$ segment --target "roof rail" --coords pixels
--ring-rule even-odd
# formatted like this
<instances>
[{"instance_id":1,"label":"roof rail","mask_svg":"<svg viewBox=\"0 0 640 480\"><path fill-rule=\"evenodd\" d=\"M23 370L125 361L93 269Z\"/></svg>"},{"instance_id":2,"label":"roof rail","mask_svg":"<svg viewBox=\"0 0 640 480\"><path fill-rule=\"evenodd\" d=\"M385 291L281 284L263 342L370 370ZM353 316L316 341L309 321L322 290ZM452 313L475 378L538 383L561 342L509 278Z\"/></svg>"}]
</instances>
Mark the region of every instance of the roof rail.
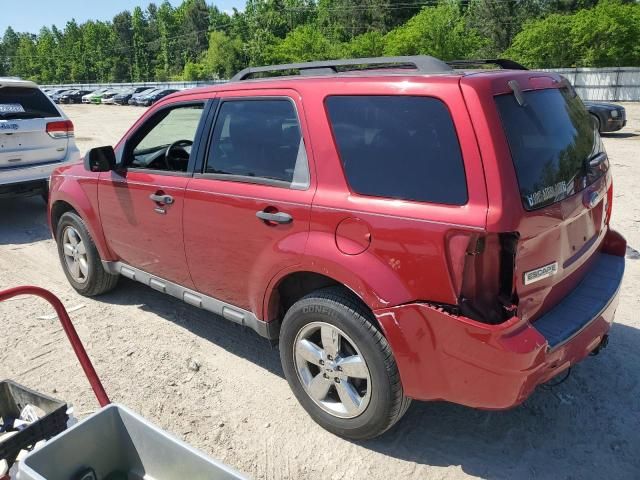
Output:
<instances>
[{"instance_id":1,"label":"roof rail","mask_svg":"<svg viewBox=\"0 0 640 480\"><path fill-rule=\"evenodd\" d=\"M451 72L452 68L444 62L431 56L398 56L394 57L382 57L346 59L285 64L259 67L249 67L237 73L230 81L240 81L250 79L254 74L297 70L300 75L331 75L339 73L338 67L397 68L413 68L418 73L444 73ZM363 68L353 68L357 70Z\"/></svg>"},{"instance_id":2,"label":"roof rail","mask_svg":"<svg viewBox=\"0 0 640 480\"><path fill-rule=\"evenodd\" d=\"M472 59L468 60L456 60L445 62L449 65L454 68L466 67L476 65L486 65L484 64L496 65L503 69L522 70L529 70L526 67L512 60L506 59Z\"/></svg>"}]
</instances>

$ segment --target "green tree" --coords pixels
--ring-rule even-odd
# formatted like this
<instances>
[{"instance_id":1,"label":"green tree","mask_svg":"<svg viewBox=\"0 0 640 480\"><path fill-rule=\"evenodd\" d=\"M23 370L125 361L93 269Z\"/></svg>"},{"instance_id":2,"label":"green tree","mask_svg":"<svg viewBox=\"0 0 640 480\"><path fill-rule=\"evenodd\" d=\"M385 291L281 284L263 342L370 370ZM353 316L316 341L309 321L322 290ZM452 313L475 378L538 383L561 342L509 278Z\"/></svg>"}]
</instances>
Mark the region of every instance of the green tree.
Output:
<instances>
[{"instance_id":1,"label":"green tree","mask_svg":"<svg viewBox=\"0 0 640 480\"><path fill-rule=\"evenodd\" d=\"M150 61L147 48L149 40L148 35L148 23L142 10L140 7L136 7L133 12L132 19L133 64L133 81L142 81L150 79Z\"/></svg>"},{"instance_id":2,"label":"green tree","mask_svg":"<svg viewBox=\"0 0 640 480\"><path fill-rule=\"evenodd\" d=\"M278 63L308 61L337 58L341 55L340 46L333 43L317 29L310 25L306 25L297 28L293 31L283 40L278 43L271 49L270 58L271 62Z\"/></svg>"},{"instance_id":3,"label":"green tree","mask_svg":"<svg viewBox=\"0 0 640 480\"><path fill-rule=\"evenodd\" d=\"M203 80L207 79L208 75L206 66L201 63L196 63L188 61L185 65L183 72L183 79L187 81L194 81Z\"/></svg>"},{"instance_id":4,"label":"green tree","mask_svg":"<svg viewBox=\"0 0 640 480\"><path fill-rule=\"evenodd\" d=\"M472 57L486 45L486 41L473 29L468 27L466 19L461 10L459 2L449 1L442 3L435 7L425 7L405 24L386 34L384 52L388 55L407 55L428 54L446 60Z\"/></svg>"},{"instance_id":5,"label":"green tree","mask_svg":"<svg viewBox=\"0 0 640 480\"><path fill-rule=\"evenodd\" d=\"M349 42L345 44L342 51L345 57L354 58L383 56L385 47L385 37L380 31L371 31L355 37Z\"/></svg>"},{"instance_id":6,"label":"green tree","mask_svg":"<svg viewBox=\"0 0 640 480\"><path fill-rule=\"evenodd\" d=\"M178 9L178 16L180 20L181 29L180 34L181 35L180 42L183 55L185 61L195 61L207 50L208 42L208 33L210 17L209 10L204 0L185 0Z\"/></svg>"},{"instance_id":7,"label":"green tree","mask_svg":"<svg viewBox=\"0 0 640 480\"><path fill-rule=\"evenodd\" d=\"M523 29L514 39L513 44L504 54L534 68L545 68L574 66L583 67L598 67L636 65L640 62L640 4L623 3L618 1L604 0L594 8L581 10L569 15L552 14L542 19L526 23Z\"/></svg>"},{"instance_id":8,"label":"green tree","mask_svg":"<svg viewBox=\"0 0 640 480\"><path fill-rule=\"evenodd\" d=\"M13 75L17 74L13 65L20 41L19 35L10 27L8 27L5 32L2 39L2 52L3 56L0 60L0 69L3 75Z\"/></svg>"},{"instance_id":9,"label":"green tree","mask_svg":"<svg viewBox=\"0 0 640 480\"><path fill-rule=\"evenodd\" d=\"M133 57L133 31L131 14L126 10L114 16L112 24L114 32L113 54L116 59L113 65L111 75L112 81L116 82L131 81L133 73L132 71Z\"/></svg>"},{"instance_id":10,"label":"green tree","mask_svg":"<svg viewBox=\"0 0 640 480\"><path fill-rule=\"evenodd\" d=\"M21 76L30 79L38 80L39 68L39 63L37 57L37 50L35 40L36 36L29 34L20 34L15 55L12 62L11 73L12 75Z\"/></svg>"},{"instance_id":11,"label":"green tree","mask_svg":"<svg viewBox=\"0 0 640 480\"><path fill-rule=\"evenodd\" d=\"M552 14L542 20L533 21L526 24L523 29L514 39L513 43L504 56L511 58L531 68L536 68L571 66L575 64L576 56L576 49L572 37L573 19L572 15Z\"/></svg>"},{"instance_id":12,"label":"green tree","mask_svg":"<svg viewBox=\"0 0 640 480\"><path fill-rule=\"evenodd\" d=\"M485 0L471 0L467 13L468 25L473 28L484 37L488 39L482 55L491 57L496 56L510 46L515 35L522 29L522 25L528 20L536 18L542 13L544 1L538 0L521 0L507 1Z\"/></svg>"},{"instance_id":13,"label":"green tree","mask_svg":"<svg viewBox=\"0 0 640 480\"><path fill-rule=\"evenodd\" d=\"M203 63L205 67L206 77L201 79L209 78L228 79L247 65L246 58L243 53L243 43L238 37L232 38L219 31L215 31L210 33L209 42L209 48L205 55Z\"/></svg>"},{"instance_id":14,"label":"green tree","mask_svg":"<svg viewBox=\"0 0 640 480\"><path fill-rule=\"evenodd\" d=\"M404 0L397 2L390 0L317 0L317 25L334 41L348 41L357 36L373 31L385 33L406 21L419 12L425 0Z\"/></svg>"},{"instance_id":15,"label":"green tree","mask_svg":"<svg viewBox=\"0 0 640 480\"><path fill-rule=\"evenodd\" d=\"M45 27L40 30L37 40L36 49L36 59L38 66L37 81L44 83L50 83L55 82L57 75L57 71L56 64L58 60L57 49L58 46L52 31Z\"/></svg>"},{"instance_id":16,"label":"green tree","mask_svg":"<svg viewBox=\"0 0 640 480\"><path fill-rule=\"evenodd\" d=\"M640 63L640 3L624 3L613 0L604 0L592 9L580 10L573 15L572 30L571 37L577 53L576 64L580 66L588 66L599 67L637 65Z\"/></svg>"}]
</instances>

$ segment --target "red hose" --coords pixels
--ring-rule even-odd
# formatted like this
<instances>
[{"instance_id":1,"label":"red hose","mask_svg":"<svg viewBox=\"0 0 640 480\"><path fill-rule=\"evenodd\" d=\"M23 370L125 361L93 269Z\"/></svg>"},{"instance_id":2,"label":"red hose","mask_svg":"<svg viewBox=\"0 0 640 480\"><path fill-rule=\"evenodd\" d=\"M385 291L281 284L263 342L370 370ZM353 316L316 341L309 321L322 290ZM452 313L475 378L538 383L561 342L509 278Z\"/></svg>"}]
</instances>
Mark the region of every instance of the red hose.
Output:
<instances>
[{"instance_id":1,"label":"red hose","mask_svg":"<svg viewBox=\"0 0 640 480\"><path fill-rule=\"evenodd\" d=\"M21 295L34 295L43 298L52 305L56 312L66 334L90 384L101 407L108 405L110 401L77 333L63 304L54 294L42 288L31 286L22 286L0 291L0 302Z\"/></svg>"}]
</instances>

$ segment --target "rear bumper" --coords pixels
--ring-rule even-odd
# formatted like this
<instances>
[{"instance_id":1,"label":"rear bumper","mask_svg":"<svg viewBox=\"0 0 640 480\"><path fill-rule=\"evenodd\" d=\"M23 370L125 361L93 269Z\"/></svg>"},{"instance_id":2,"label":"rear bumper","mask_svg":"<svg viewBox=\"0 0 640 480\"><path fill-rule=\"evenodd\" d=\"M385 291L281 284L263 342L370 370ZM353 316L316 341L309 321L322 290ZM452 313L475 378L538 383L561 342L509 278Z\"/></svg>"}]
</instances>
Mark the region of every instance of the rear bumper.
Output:
<instances>
[{"instance_id":1,"label":"rear bumper","mask_svg":"<svg viewBox=\"0 0 640 480\"><path fill-rule=\"evenodd\" d=\"M7 185L0 185L0 199L5 198L9 198L23 196L29 196L46 193L48 190L48 184L47 180L36 180L38 181L33 181Z\"/></svg>"},{"instance_id":2,"label":"rear bumper","mask_svg":"<svg viewBox=\"0 0 640 480\"><path fill-rule=\"evenodd\" d=\"M406 395L419 400L445 400L473 407L487 409L507 409L522 403L537 387L583 359L599 346L611 326L618 301L618 291L624 270L624 257L601 253L581 283L557 306L533 324L515 317L500 325L488 325L463 317L451 315L436 307L426 304L411 304L375 311L376 315L394 352Z\"/></svg>"},{"instance_id":3,"label":"rear bumper","mask_svg":"<svg viewBox=\"0 0 640 480\"><path fill-rule=\"evenodd\" d=\"M67 157L65 160L48 162L32 166L27 166L15 168L8 168L0 169L0 187L3 191L18 190L22 189L21 185L34 182L41 181L46 182L56 168L78 161L80 158L80 152L75 145L68 145Z\"/></svg>"}]
</instances>

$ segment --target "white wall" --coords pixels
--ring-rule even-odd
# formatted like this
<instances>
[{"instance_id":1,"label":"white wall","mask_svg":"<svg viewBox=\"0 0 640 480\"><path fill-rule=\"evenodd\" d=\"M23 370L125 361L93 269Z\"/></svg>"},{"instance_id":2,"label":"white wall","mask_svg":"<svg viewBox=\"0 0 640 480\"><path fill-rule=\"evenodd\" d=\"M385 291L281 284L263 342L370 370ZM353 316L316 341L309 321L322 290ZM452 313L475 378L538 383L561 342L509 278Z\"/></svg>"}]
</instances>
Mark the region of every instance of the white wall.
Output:
<instances>
[{"instance_id":1,"label":"white wall","mask_svg":"<svg viewBox=\"0 0 640 480\"><path fill-rule=\"evenodd\" d=\"M561 74L566 77L574 86L581 97L586 100L619 101L640 101L640 67L611 67L607 68L575 68L553 69L548 70Z\"/></svg>"}]
</instances>

